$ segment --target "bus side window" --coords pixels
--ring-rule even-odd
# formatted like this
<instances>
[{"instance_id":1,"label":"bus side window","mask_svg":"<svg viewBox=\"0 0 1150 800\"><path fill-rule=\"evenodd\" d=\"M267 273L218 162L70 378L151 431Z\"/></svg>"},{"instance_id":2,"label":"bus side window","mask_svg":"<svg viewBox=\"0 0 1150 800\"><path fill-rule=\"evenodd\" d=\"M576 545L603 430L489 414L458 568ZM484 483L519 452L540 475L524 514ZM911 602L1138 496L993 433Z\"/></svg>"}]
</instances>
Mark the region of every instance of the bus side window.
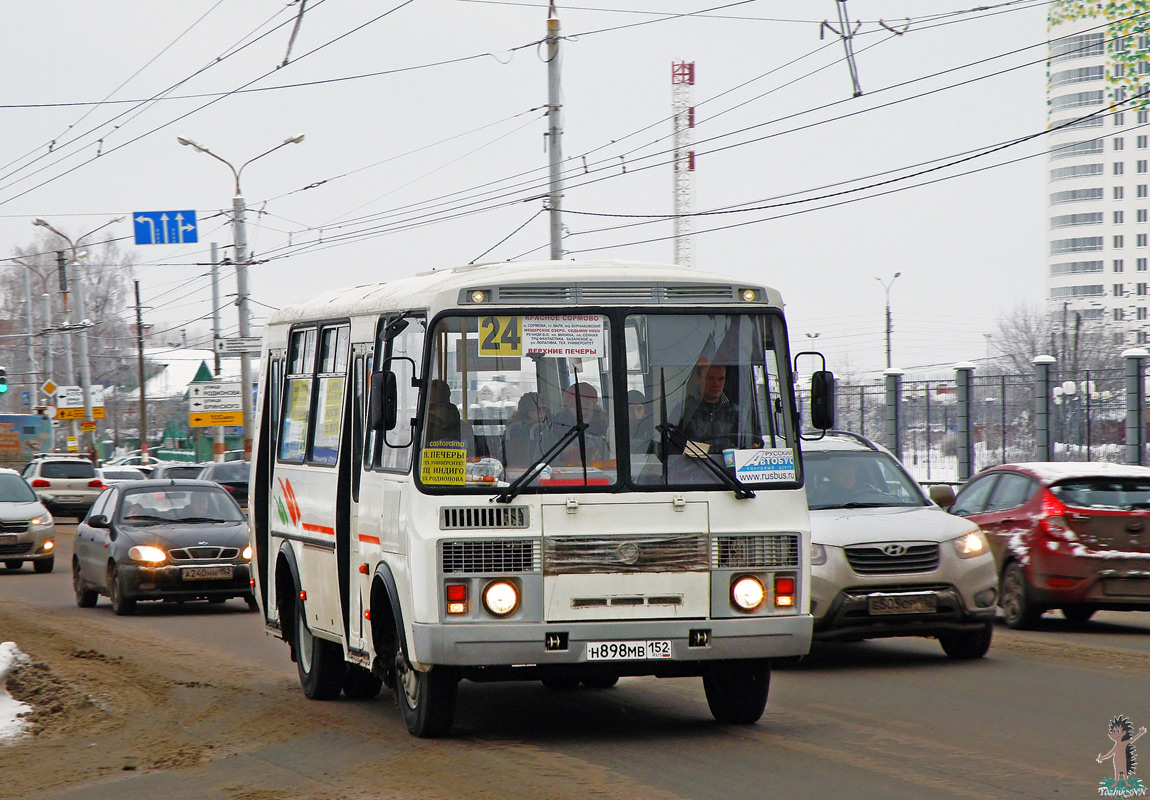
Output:
<instances>
[{"instance_id":1,"label":"bus side window","mask_svg":"<svg viewBox=\"0 0 1150 800\"><path fill-rule=\"evenodd\" d=\"M281 461L302 463L305 458L308 438L316 340L315 328L294 331L291 336L284 396L284 410L281 416L278 455Z\"/></svg>"},{"instance_id":2,"label":"bus side window","mask_svg":"<svg viewBox=\"0 0 1150 800\"><path fill-rule=\"evenodd\" d=\"M397 419L395 428L387 432L377 431L373 432L375 464L380 469L404 473L409 471L412 461L413 424L419 408L419 390L416 385L419 381L425 337L426 320L423 316L405 315L408 325L389 339L384 331L377 345L377 353L382 352L386 355L380 363L387 363L395 371L397 388Z\"/></svg>"}]
</instances>

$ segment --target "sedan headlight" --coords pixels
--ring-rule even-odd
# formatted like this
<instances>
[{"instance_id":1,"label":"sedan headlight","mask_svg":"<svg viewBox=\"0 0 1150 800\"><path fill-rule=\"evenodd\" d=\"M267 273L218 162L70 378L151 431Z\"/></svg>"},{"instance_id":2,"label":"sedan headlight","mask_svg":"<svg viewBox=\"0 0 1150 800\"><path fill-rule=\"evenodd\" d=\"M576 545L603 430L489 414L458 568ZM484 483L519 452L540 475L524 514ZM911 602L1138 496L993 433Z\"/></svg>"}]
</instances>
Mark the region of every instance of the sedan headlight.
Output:
<instances>
[{"instance_id":1,"label":"sedan headlight","mask_svg":"<svg viewBox=\"0 0 1150 800\"><path fill-rule=\"evenodd\" d=\"M978 556L988 552L989 548L987 540L985 536L981 530L975 530L963 535L956 539L951 540L959 557L964 558L970 558Z\"/></svg>"},{"instance_id":2,"label":"sedan headlight","mask_svg":"<svg viewBox=\"0 0 1150 800\"><path fill-rule=\"evenodd\" d=\"M243 549L241 556L243 560L250 560L252 556L252 549L250 544Z\"/></svg>"},{"instance_id":3,"label":"sedan headlight","mask_svg":"<svg viewBox=\"0 0 1150 800\"><path fill-rule=\"evenodd\" d=\"M827 553L824 545L812 542L811 547L811 566L818 566L825 565L827 561Z\"/></svg>"},{"instance_id":4,"label":"sedan headlight","mask_svg":"<svg viewBox=\"0 0 1150 800\"><path fill-rule=\"evenodd\" d=\"M152 546L134 546L128 550L129 557L136 561L152 563L159 563L164 561L168 558L166 554L162 549Z\"/></svg>"}]
</instances>

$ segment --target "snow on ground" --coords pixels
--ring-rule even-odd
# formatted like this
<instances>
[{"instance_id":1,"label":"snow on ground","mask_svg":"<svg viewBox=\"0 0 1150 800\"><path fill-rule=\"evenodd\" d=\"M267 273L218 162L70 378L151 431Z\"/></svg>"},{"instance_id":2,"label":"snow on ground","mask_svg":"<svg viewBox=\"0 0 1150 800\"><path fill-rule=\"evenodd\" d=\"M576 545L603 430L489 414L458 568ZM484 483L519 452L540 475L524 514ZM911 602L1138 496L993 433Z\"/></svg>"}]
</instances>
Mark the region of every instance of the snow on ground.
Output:
<instances>
[{"instance_id":1,"label":"snow on ground","mask_svg":"<svg viewBox=\"0 0 1150 800\"><path fill-rule=\"evenodd\" d=\"M21 715L31 711L31 707L12 698L7 691L6 682L8 675L15 667L28 661L27 656L19 650L14 642L1 642L0 647L0 742L14 738L22 732L24 727Z\"/></svg>"}]
</instances>

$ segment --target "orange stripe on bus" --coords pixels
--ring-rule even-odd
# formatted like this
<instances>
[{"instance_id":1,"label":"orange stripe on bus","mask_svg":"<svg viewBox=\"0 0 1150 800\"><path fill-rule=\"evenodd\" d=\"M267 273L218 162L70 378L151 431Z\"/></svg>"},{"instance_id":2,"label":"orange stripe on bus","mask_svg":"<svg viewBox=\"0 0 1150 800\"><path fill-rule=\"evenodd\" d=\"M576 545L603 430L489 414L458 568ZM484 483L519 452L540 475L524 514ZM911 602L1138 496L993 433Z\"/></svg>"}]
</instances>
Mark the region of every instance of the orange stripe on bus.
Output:
<instances>
[{"instance_id":1,"label":"orange stripe on bus","mask_svg":"<svg viewBox=\"0 0 1150 800\"><path fill-rule=\"evenodd\" d=\"M300 526L305 530L311 532L322 533L330 535L334 535L334 528L330 527L304 523Z\"/></svg>"},{"instance_id":2,"label":"orange stripe on bus","mask_svg":"<svg viewBox=\"0 0 1150 800\"><path fill-rule=\"evenodd\" d=\"M379 545L380 541L379 537L372 536L368 535L360 534L358 537L361 542L369 543Z\"/></svg>"}]
</instances>

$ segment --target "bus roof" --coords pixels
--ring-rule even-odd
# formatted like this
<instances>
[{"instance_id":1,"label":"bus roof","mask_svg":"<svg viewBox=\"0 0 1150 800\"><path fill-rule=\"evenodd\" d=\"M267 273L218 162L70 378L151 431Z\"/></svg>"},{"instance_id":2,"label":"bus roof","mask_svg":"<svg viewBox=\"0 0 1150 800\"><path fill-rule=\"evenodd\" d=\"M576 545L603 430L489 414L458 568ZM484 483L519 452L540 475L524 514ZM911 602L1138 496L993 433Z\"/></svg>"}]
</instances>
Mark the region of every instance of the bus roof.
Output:
<instances>
[{"instance_id":1,"label":"bus roof","mask_svg":"<svg viewBox=\"0 0 1150 800\"><path fill-rule=\"evenodd\" d=\"M491 292L489 302L496 306L650 305L655 304L695 306L708 303L739 304L739 293L747 288L759 291L755 305L783 307L779 292L756 283L681 266L629 261L549 261L495 262L432 271L393 280L327 291L271 314L267 325L279 325L303 321L374 313L387 308L429 308L433 311L459 306L464 293L479 289Z\"/></svg>"}]
</instances>

